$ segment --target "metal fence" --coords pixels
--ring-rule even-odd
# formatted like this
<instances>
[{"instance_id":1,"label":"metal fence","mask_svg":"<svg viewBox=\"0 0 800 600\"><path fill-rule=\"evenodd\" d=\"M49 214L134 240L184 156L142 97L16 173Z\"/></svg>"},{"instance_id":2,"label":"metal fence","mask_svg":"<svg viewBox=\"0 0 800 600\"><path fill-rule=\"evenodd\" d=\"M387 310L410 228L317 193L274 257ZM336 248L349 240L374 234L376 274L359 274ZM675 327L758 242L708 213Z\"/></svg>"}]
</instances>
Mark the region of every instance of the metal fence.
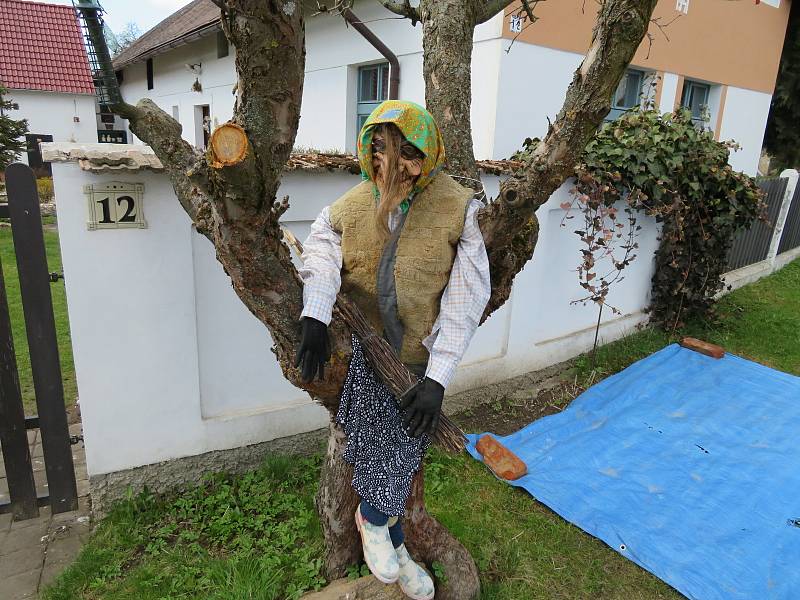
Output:
<instances>
[{"instance_id":1,"label":"metal fence","mask_svg":"<svg viewBox=\"0 0 800 600\"><path fill-rule=\"evenodd\" d=\"M773 233L774 226L779 214L788 183L788 178L767 178L757 181L760 188L764 191L767 208L768 224L758 220L749 229L739 232L735 238L728 256L728 270L730 271L765 260L768 256L770 243Z\"/></svg>"},{"instance_id":2,"label":"metal fence","mask_svg":"<svg viewBox=\"0 0 800 600\"><path fill-rule=\"evenodd\" d=\"M800 246L800 185L795 190L782 233L778 249L778 254L791 250Z\"/></svg>"},{"instance_id":3,"label":"metal fence","mask_svg":"<svg viewBox=\"0 0 800 600\"><path fill-rule=\"evenodd\" d=\"M2 269L0 264L0 442L11 501L0 502L0 513L12 512L16 521L39 516L39 506L50 505L53 514L77 509L77 489L64 401L61 372L50 288L51 277L48 270L37 189L33 171L24 164L14 163L5 170L9 201L8 205L0 207L0 217L10 217L16 260L16 274L19 279L30 362L38 412L36 416L25 417L19 382L16 355ZM41 495L37 494L27 436L27 429L40 429L48 492Z\"/></svg>"}]
</instances>

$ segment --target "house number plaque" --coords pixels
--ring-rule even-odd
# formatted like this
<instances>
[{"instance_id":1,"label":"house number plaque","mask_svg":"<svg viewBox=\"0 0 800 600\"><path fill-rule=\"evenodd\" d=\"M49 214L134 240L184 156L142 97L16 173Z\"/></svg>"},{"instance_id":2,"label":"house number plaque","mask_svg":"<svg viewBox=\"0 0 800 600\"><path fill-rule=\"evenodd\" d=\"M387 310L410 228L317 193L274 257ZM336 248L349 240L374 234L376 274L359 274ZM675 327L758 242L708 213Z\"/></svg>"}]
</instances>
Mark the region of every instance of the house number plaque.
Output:
<instances>
[{"instance_id":1,"label":"house number plaque","mask_svg":"<svg viewBox=\"0 0 800 600\"><path fill-rule=\"evenodd\" d=\"M109 182L108 183L85 185L84 189L88 202L88 219L87 226L89 230L104 229L135 228L146 228L147 224L144 218L142 201L143 197L144 185L139 183Z\"/></svg>"}]
</instances>

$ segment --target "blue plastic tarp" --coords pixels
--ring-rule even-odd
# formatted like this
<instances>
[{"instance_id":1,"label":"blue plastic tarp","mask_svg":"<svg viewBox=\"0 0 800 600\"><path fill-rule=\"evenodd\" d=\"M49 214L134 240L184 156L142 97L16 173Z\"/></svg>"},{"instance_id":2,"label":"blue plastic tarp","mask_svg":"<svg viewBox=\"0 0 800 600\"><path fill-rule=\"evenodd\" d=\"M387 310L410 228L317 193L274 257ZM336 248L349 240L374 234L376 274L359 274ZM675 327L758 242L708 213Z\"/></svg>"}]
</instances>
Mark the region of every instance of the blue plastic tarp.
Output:
<instances>
[{"instance_id":1,"label":"blue plastic tarp","mask_svg":"<svg viewBox=\"0 0 800 600\"><path fill-rule=\"evenodd\" d=\"M800 378L728 354L719 361L673 344L585 391L563 412L538 420L510 436L497 438L528 465L528 474L514 482L557 513L692 599L800 599ZM480 461L474 446L480 435L470 435L469 452Z\"/></svg>"}]
</instances>

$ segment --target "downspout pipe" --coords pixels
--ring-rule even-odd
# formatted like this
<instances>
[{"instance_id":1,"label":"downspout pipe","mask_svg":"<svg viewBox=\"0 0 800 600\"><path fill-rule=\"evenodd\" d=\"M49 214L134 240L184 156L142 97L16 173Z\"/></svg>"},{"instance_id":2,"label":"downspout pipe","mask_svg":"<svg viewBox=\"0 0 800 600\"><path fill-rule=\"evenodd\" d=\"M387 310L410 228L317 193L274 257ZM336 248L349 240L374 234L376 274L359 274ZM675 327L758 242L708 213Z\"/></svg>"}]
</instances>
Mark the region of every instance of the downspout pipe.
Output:
<instances>
[{"instance_id":1,"label":"downspout pipe","mask_svg":"<svg viewBox=\"0 0 800 600\"><path fill-rule=\"evenodd\" d=\"M388 99L393 100L397 100L400 80L400 69L399 62L395 54L367 27L363 23L353 12L350 8L346 8L340 12L344 19L387 59L390 65L390 71Z\"/></svg>"}]
</instances>

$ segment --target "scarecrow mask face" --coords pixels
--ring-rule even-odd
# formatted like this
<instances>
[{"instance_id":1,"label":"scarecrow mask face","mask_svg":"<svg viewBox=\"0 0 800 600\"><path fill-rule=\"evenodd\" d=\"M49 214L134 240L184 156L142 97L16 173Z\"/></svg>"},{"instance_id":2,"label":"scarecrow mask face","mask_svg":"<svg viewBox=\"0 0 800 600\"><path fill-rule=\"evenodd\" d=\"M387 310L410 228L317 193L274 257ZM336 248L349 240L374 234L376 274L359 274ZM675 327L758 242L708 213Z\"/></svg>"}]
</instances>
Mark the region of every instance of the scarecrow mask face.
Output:
<instances>
[{"instance_id":1,"label":"scarecrow mask face","mask_svg":"<svg viewBox=\"0 0 800 600\"><path fill-rule=\"evenodd\" d=\"M399 206L405 213L410 207L402 202L426 188L442 169L445 163L445 153L441 134L432 116L420 105L408 101L386 100L374 109L361 128L357 144L359 163L363 180L372 182L372 191L377 203L375 214L375 225L380 236L387 240L389 235L388 216Z\"/></svg>"},{"instance_id":2,"label":"scarecrow mask face","mask_svg":"<svg viewBox=\"0 0 800 600\"><path fill-rule=\"evenodd\" d=\"M376 182L380 187L383 183L383 177L387 170L387 161L395 161L401 181L405 184L410 185L421 174L422 162L425 157L423 153L410 142L406 140L398 130L393 131L389 130L390 125L384 125L376 128L372 140L372 165L374 170ZM394 144L386 137L391 135L395 137ZM399 149L393 150L399 140Z\"/></svg>"}]
</instances>

